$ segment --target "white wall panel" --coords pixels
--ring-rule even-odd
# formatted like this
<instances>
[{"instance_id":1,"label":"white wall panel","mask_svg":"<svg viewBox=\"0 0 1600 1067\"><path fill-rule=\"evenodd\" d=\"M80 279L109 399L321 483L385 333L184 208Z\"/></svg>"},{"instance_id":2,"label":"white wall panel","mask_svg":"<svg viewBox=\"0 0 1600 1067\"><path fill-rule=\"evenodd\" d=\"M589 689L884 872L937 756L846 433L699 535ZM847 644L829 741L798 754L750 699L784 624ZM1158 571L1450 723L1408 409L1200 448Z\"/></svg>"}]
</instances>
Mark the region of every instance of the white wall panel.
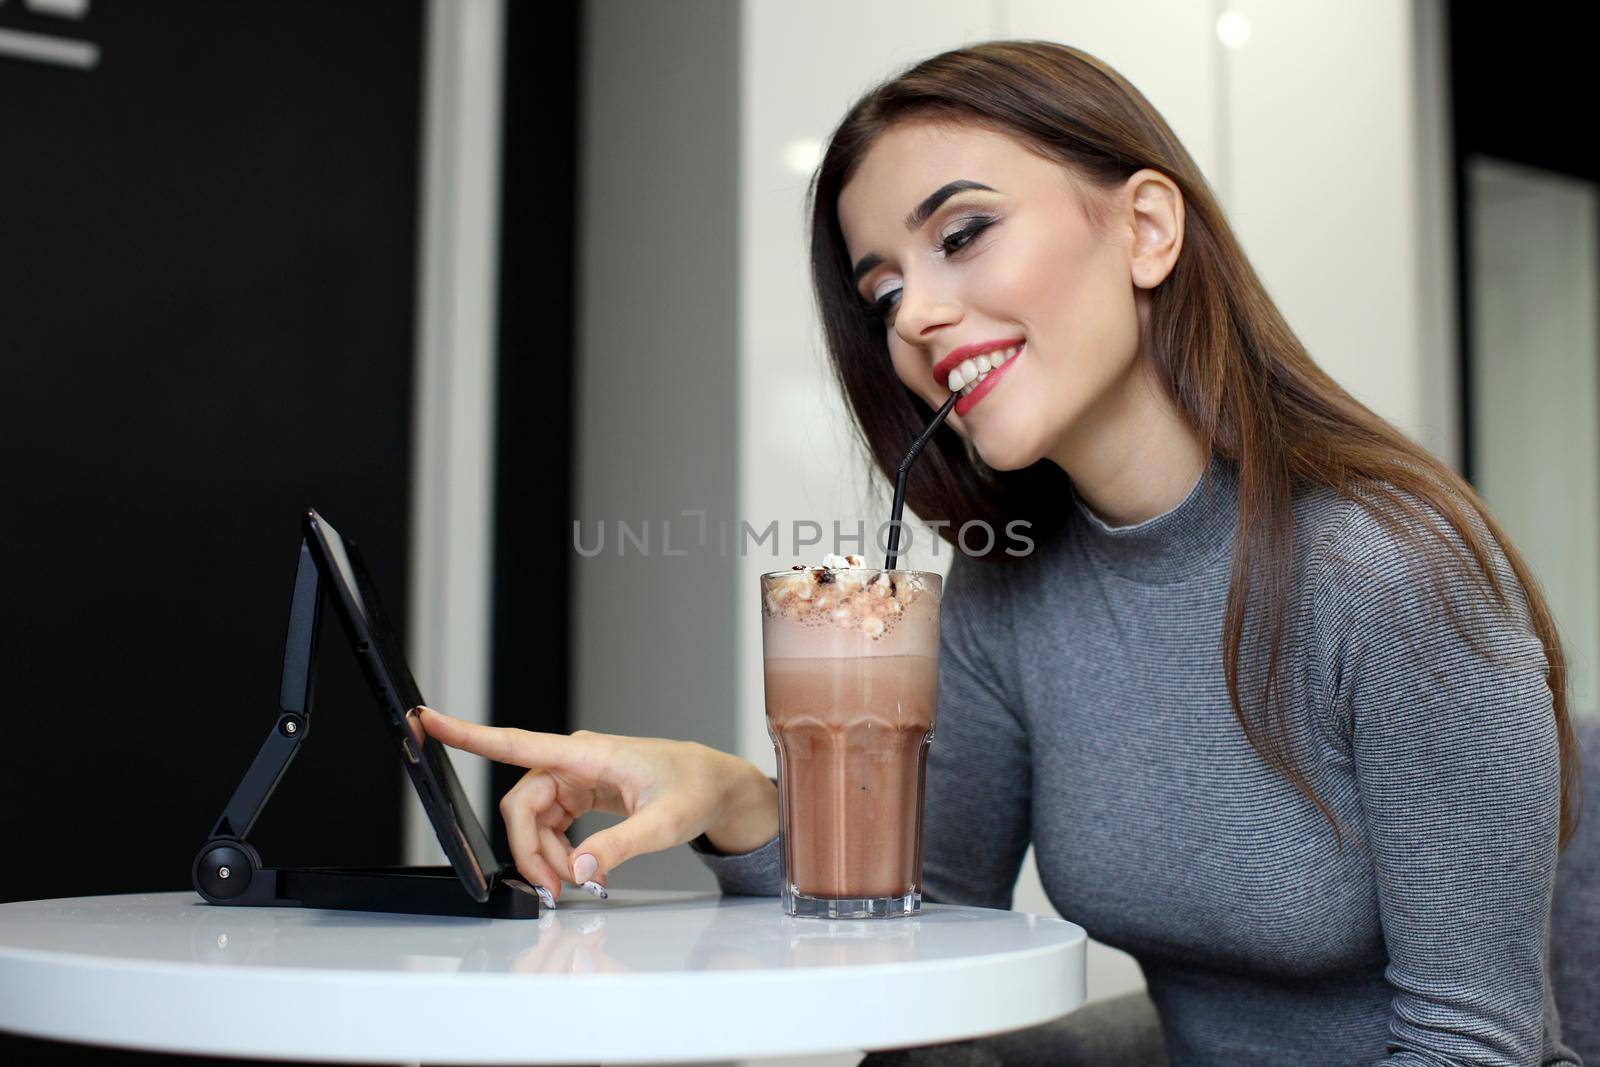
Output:
<instances>
[{"instance_id":1,"label":"white wall panel","mask_svg":"<svg viewBox=\"0 0 1600 1067\"><path fill-rule=\"evenodd\" d=\"M1426 427L1424 394L1438 385L1423 381L1420 354L1426 339L1421 297L1421 235L1416 60L1412 6L1399 0L1240 0L1228 6L1248 19L1249 37L1243 46L1225 51L1229 150L1227 207L1248 256L1312 357L1363 402L1420 440ZM1448 442L1438 438L1430 444L1448 451Z\"/></svg>"},{"instance_id":2,"label":"white wall panel","mask_svg":"<svg viewBox=\"0 0 1600 1067\"><path fill-rule=\"evenodd\" d=\"M1045 39L1077 47L1105 61L1131 82L1157 109L1210 180L1214 180L1221 145L1218 137L1217 54L1211 29L1214 20L1210 4L1201 0L1143 0L1114 4L1082 0L1009 0L1002 5L1005 23L1002 32L1007 37Z\"/></svg>"}]
</instances>

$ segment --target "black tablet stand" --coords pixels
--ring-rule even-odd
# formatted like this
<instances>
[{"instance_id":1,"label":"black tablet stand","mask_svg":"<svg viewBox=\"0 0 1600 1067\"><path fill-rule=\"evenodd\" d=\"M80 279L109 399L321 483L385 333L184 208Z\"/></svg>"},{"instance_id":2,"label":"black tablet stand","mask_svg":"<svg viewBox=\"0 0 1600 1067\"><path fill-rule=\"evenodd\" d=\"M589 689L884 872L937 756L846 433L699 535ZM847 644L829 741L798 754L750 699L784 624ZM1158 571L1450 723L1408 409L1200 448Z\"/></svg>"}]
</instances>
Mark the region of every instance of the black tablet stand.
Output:
<instances>
[{"instance_id":1,"label":"black tablet stand","mask_svg":"<svg viewBox=\"0 0 1600 1067\"><path fill-rule=\"evenodd\" d=\"M310 908L495 918L537 918L540 904L535 894L502 874L492 879L489 899L481 904L468 892L450 866L346 868L264 868L259 854L245 839L309 732L322 604L322 576L308 545L302 541L290 616L277 720L194 862L192 872L193 887L209 904Z\"/></svg>"}]
</instances>

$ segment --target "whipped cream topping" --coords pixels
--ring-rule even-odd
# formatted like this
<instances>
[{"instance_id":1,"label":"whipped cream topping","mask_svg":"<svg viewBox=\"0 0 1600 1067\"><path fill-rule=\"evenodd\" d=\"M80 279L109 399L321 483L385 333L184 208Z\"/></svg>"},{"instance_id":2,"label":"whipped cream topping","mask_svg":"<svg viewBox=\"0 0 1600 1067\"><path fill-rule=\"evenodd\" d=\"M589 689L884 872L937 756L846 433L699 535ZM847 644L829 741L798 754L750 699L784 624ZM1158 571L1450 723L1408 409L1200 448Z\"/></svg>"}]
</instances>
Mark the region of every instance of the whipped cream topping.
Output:
<instances>
[{"instance_id":1,"label":"whipped cream topping","mask_svg":"<svg viewBox=\"0 0 1600 1067\"><path fill-rule=\"evenodd\" d=\"M806 627L834 627L858 631L874 641L892 633L895 624L918 599L929 593L923 579L915 573L867 568L862 556L827 554L820 566L795 565L790 572L764 581L764 610L769 619L784 619Z\"/></svg>"}]
</instances>

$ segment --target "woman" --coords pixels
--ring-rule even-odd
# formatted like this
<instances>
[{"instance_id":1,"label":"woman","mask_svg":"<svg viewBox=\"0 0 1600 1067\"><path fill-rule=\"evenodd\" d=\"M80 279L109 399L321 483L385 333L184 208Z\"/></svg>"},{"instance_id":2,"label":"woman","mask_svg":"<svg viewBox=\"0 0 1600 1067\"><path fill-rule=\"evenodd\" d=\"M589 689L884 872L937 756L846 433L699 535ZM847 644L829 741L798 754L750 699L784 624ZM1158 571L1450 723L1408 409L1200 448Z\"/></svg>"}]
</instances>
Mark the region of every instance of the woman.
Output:
<instances>
[{"instance_id":1,"label":"woman","mask_svg":"<svg viewBox=\"0 0 1600 1067\"><path fill-rule=\"evenodd\" d=\"M834 133L812 188L812 271L834 367L879 468L890 475L908 443L954 388L968 391L913 473L907 503L923 519L1031 523L1034 553L954 562L942 611L939 731L928 761L924 892L929 899L1006 908L1026 846L1035 844L1042 881L1060 912L1140 959L1173 1063L1577 1063L1560 1042L1545 960L1554 866L1568 835L1576 763L1558 636L1536 582L1470 486L1354 399L1311 362L1252 272L1200 172L1157 112L1117 73L1079 50L1042 42L997 42L938 55L865 95ZM772 783L745 761L689 743L577 733L568 738L478 727L429 713L426 727L443 742L534 768L501 803L518 869L550 890L602 876L633 855L691 841L729 892L777 891L776 798ZM630 816L571 849L563 831L590 808ZM1049 1027L1019 1038L1049 1063ZM1014 357L966 360L973 347Z\"/></svg>"}]
</instances>

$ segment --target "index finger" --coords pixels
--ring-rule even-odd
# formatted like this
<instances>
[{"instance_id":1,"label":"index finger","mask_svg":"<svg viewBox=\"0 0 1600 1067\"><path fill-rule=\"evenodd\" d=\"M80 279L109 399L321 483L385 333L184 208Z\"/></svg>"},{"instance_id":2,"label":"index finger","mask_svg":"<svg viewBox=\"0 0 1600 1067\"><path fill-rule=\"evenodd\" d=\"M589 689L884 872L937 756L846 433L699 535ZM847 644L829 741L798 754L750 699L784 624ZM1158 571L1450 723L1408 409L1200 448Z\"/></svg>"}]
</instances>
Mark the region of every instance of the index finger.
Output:
<instances>
[{"instance_id":1,"label":"index finger","mask_svg":"<svg viewBox=\"0 0 1600 1067\"><path fill-rule=\"evenodd\" d=\"M566 735L536 732L510 727L494 727L461 720L421 705L416 709L420 723L429 736L448 746L470 752L495 761L530 768L558 767L568 762L582 742Z\"/></svg>"}]
</instances>

